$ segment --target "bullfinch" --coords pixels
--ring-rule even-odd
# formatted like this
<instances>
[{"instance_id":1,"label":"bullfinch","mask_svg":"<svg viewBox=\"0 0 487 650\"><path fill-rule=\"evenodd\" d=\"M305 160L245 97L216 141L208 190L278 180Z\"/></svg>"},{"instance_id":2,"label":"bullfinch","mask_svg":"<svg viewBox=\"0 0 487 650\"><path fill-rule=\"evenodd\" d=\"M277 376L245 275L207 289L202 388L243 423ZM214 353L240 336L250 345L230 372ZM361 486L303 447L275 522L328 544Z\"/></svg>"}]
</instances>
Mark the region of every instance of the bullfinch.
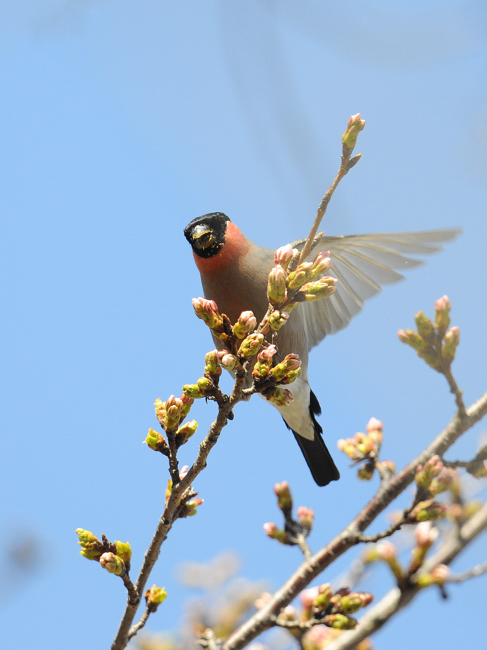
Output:
<instances>
[{"instance_id":1,"label":"bullfinch","mask_svg":"<svg viewBox=\"0 0 487 650\"><path fill-rule=\"evenodd\" d=\"M302 362L300 376L288 387L294 399L290 405L282 406L274 405L295 437L317 485L324 486L341 476L322 437L322 428L315 418L322 413L319 402L309 385L307 368L309 351L324 338L346 327L352 318L360 312L366 300L380 292L382 285L396 282L404 278L396 269L403 270L422 265L422 261L407 256L411 254L430 254L440 250L442 243L453 239L460 231L450 229L408 233L389 233L323 237L319 246L330 251L332 266L327 273L338 280L335 293L325 299L301 304L291 312L288 322L274 337L273 341L277 346L276 362L280 362L288 353L298 354ZM225 313L232 322L236 322L243 311L251 310L260 323L268 308L267 291L268 274L274 265L274 250L264 248L250 241L225 214L217 212L203 215L191 221L183 232L192 248L195 262L200 273L205 298L215 301L221 313ZM222 340L213 337L217 348L223 348ZM305 245L303 240L292 245L299 250Z\"/></svg>"}]
</instances>

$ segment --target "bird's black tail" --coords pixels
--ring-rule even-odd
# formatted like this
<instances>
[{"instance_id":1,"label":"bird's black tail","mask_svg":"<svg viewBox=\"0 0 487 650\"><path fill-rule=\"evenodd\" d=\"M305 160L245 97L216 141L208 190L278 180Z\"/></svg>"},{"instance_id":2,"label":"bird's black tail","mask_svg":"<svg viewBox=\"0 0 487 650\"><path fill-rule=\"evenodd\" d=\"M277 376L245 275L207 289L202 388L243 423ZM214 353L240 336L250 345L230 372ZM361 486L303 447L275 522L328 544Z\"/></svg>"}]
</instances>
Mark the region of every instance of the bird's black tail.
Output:
<instances>
[{"instance_id":1,"label":"bird's black tail","mask_svg":"<svg viewBox=\"0 0 487 650\"><path fill-rule=\"evenodd\" d=\"M325 486L331 482L340 479L340 474L322 437L322 429L320 425L316 420L315 415L321 414L321 409L318 400L311 390L310 399L310 414L314 425L315 435L314 440L309 440L292 431L307 463L313 477L318 486Z\"/></svg>"}]
</instances>

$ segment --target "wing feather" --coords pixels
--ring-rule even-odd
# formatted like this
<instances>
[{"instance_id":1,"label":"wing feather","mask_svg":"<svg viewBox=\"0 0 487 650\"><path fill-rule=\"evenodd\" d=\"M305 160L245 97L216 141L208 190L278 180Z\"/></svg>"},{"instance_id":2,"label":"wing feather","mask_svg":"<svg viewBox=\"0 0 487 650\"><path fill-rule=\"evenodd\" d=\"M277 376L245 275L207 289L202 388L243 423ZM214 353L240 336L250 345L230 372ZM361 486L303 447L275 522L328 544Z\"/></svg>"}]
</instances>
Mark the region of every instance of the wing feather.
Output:
<instances>
[{"instance_id":1,"label":"wing feather","mask_svg":"<svg viewBox=\"0 0 487 650\"><path fill-rule=\"evenodd\" d=\"M422 265L423 261L407 256L431 254L441 250L443 243L453 240L461 231L456 229L406 233L390 233L327 237L323 237L320 242L320 250L329 249L333 263L329 274L338 279L336 292L329 298L301 305L298 309L302 310L304 324L310 349L316 345L328 334L333 334L347 326L351 319L361 311L365 301L381 291L381 286L402 280L403 276L395 270L405 270ZM302 249L305 239L292 244L295 248ZM306 261L314 260L313 252Z\"/></svg>"}]
</instances>

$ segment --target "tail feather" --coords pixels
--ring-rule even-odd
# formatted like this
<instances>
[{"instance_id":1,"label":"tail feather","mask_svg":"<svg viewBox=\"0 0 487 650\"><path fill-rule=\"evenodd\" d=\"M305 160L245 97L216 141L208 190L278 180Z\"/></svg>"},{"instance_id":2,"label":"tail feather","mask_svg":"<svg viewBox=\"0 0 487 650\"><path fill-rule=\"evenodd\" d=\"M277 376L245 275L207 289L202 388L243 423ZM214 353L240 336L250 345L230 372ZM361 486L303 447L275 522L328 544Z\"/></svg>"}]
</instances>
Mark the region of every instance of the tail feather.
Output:
<instances>
[{"instance_id":1,"label":"tail feather","mask_svg":"<svg viewBox=\"0 0 487 650\"><path fill-rule=\"evenodd\" d=\"M322 428L315 418L315 414L317 415L321 414L321 408L315 394L311 390L309 412L314 425L315 436L313 440L306 439L291 429L307 463L313 477L318 486L325 486L331 482L340 479L340 474L322 437Z\"/></svg>"}]
</instances>

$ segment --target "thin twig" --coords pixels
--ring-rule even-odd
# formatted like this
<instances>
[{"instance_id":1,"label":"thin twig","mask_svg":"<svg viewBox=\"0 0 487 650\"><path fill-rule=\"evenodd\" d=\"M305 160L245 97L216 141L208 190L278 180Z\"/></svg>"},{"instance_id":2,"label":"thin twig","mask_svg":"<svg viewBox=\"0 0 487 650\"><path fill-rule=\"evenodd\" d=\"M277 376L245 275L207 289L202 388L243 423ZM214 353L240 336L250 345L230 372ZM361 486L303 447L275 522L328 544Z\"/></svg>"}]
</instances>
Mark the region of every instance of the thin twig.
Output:
<instances>
[{"instance_id":1,"label":"thin twig","mask_svg":"<svg viewBox=\"0 0 487 650\"><path fill-rule=\"evenodd\" d=\"M380 540L390 536L397 531L401 529L402 526L411 522L407 517L411 508L404 512L400 520L395 523L391 524L387 529L374 535L358 535L357 538L359 542L368 543L374 543Z\"/></svg>"},{"instance_id":2,"label":"thin twig","mask_svg":"<svg viewBox=\"0 0 487 650\"><path fill-rule=\"evenodd\" d=\"M395 614L407 605L415 598L420 590L412 584L402 591L396 587L387 593L385 597L364 615L355 629L344 634L327 646L327 650L352 650L356 645L379 629ZM487 527L487 503L461 527L459 535L452 536L424 566L422 572L430 571L439 564L449 564L457 555Z\"/></svg>"},{"instance_id":3,"label":"thin twig","mask_svg":"<svg viewBox=\"0 0 487 650\"><path fill-rule=\"evenodd\" d=\"M270 601L232 634L223 644L222 650L239 650L271 626L271 617L276 616L317 576L347 550L360 542L360 535L391 502L413 482L417 465L425 463L434 454L442 455L461 435L487 414L487 392L467 410L465 419L454 416L448 425L422 453L388 481L383 482L374 496L351 523L328 544L300 566L296 571L274 595Z\"/></svg>"},{"instance_id":4,"label":"thin twig","mask_svg":"<svg viewBox=\"0 0 487 650\"><path fill-rule=\"evenodd\" d=\"M132 639L145 625L149 617L153 610L148 606L144 612L138 622L131 627L128 633L128 640Z\"/></svg>"},{"instance_id":5,"label":"thin twig","mask_svg":"<svg viewBox=\"0 0 487 650\"><path fill-rule=\"evenodd\" d=\"M466 416L466 409L463 398L463 392L458 386L452 374L450 365L446 366L442 371L444 375L447 380L451 393L455 396L455 402L457 406L458 412L459 417L462 418Z\"/></svg>"},{"instance_id":6,"label":"thin twig","mask_svg":"<svg viewBox=\"0 0 487 650\"><path fill-rule=\"evenodd\" d=\"M456 574L452 574L447 577L447 582L451 582L458 583L463 582L473 577L479 576L487 572L487 561L483 563L476 566L469 570Z\"/></svg>"}]
</instances>

